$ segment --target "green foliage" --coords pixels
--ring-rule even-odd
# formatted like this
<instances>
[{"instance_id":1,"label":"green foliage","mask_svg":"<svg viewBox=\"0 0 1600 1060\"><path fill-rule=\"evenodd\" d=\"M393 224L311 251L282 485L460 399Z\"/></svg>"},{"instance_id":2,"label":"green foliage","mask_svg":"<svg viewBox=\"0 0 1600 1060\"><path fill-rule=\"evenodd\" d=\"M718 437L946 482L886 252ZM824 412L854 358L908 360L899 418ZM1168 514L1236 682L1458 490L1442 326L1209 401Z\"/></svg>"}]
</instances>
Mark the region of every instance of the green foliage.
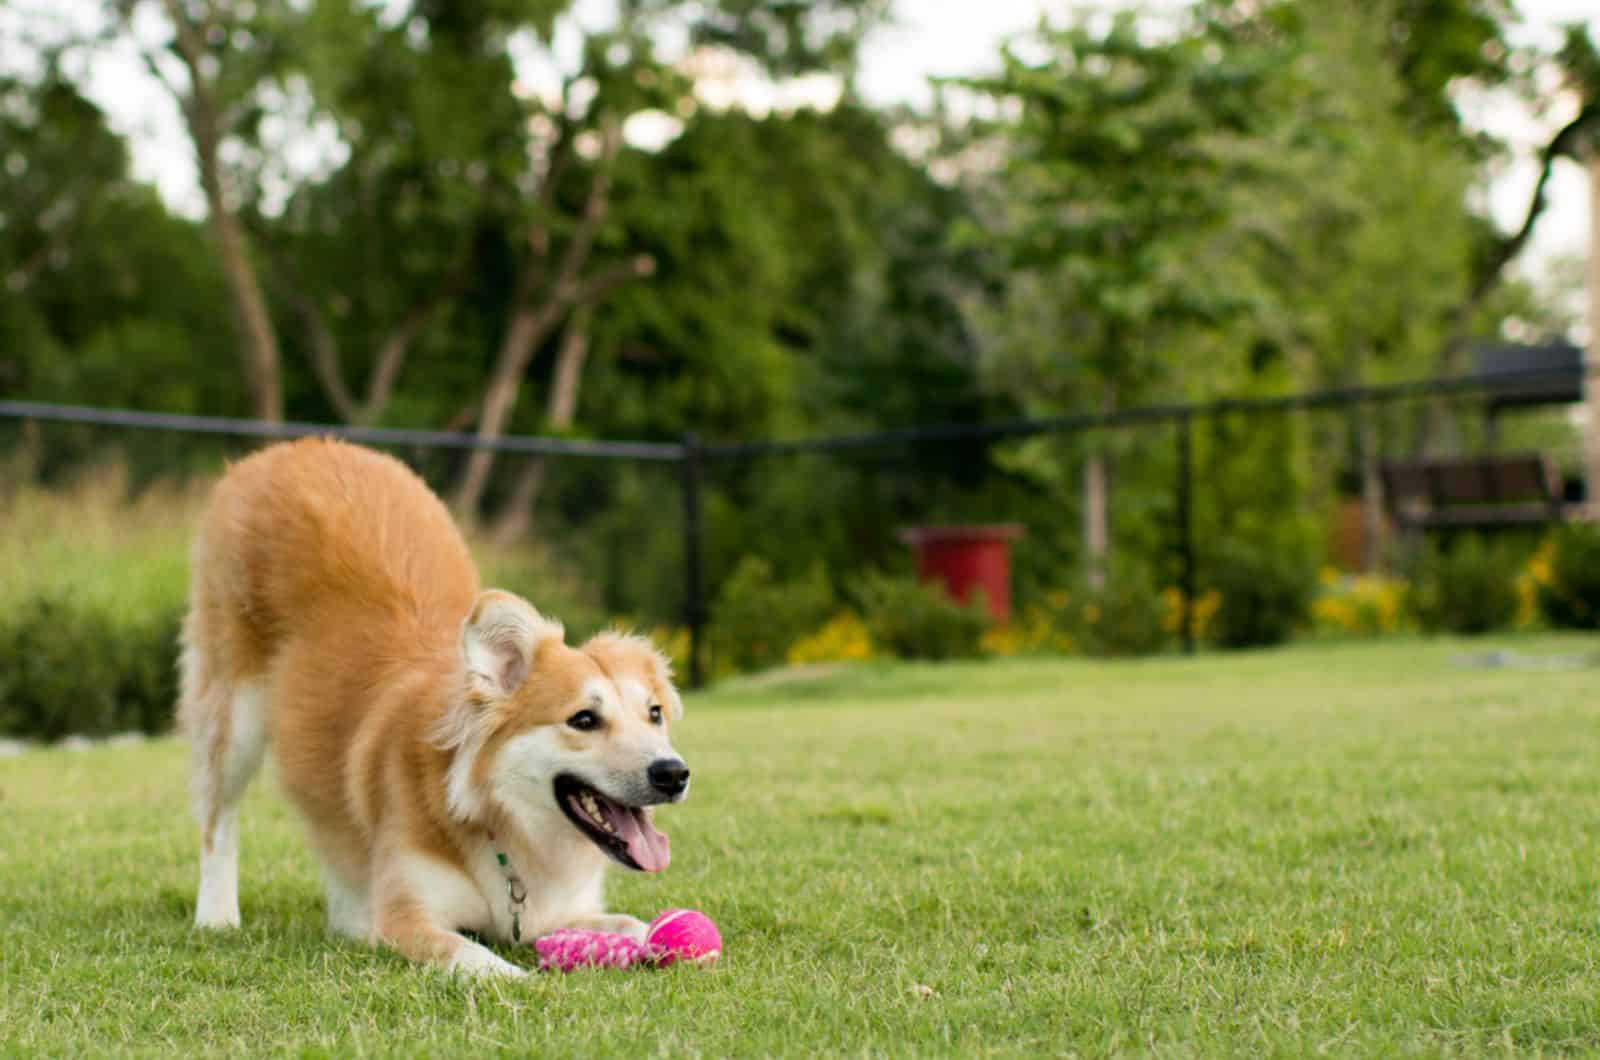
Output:
<instances>
[{"instance_id":1,"label":"green foliage","mask_svg":"<svg viewBox=\"0 0 1600 1060\"><path fill-rule=\"evenodd\" d=\"M1589 523L1574 523L1562 527L1554 536L1554 551L1548 577L1541 581L1539 594L1540 610L1552 624L1561 628L1600 630L1600 527Z\"/></svg>"},{"instance_id":2,"label":"green foliage","mask_svg":"<svg viewBox=\"0 0 1600 1060\"><path fill-rule=\"evenodd\" d=\"M1235 145L1274 117L1259 96L1276 56L1262 49L1217 49L1200 33L1152 40L1133 15L1120 15L1103 32L1089 19L1062 29L1045 25L1029 43L1032 50L1007 49L999 77L966 82L966 87L1015 110L1018 117L989 131L990 147L1006 152L1003 172L978 191L989 200L983 222L963 225L964 238L999 246L1014 275L982 325L991 335L988 371L997 385L1047 407L1074 401L1115 408L1136 401L1175 367L1160 348L1175 330L1223 320L1243 308L1221 271L1194 267L1208 240L1229 226L1231 205L1224 189L1239 178Z\"/></svg>"},{"instance_id":3,"label":"green foliage","mask_svg":"<svg viewBox=\"0 0 1600 1060\"><path fill-rule=\"evenodd\" d=\"M749 671L781 664L789 647L801 637L821 626L837 608L834 590L822 566L814 566L805 577L790 582L776 579L772 565L762 557L746 556L724 584L712 610L712 620L708 631L714 663L719 670Z\"/></svg>"},{"instance_id":4,"label":"green foliage","mask_svg":"<svg viewBox=\"0 0 1600 1060\"><path fill-rule=\"evenodd\" d=\"M1218 606L1212 621L1213 638L1222 647L1234 649L1278 645L1286 642L1307 618L1316 585L1315 567L1302 549L1269 540L1256 544L1240 541L1230 542L1208 563L1207 586L1218 594Z\"/></svg>"},{"instance_id":5,"label":"green foliage","mask_svg":"<svg viewBox=\"0 0 1600 1060\"><path fill-rule=\"evenodd\" d=\"M802 74L819 69L847 69L852 67L866 32L890 17L889 0L833 0L829 3L797 3L792 0L717 0L713 3L698 5L697 18L690 31L696 42L731 48L755 59L776 75ZM633 0L644 6L653 0Z\"/></svg>"},{"instance_id":6,"label":"green foliage","mask_svg":"<svg viewBox=\"0 0 1600 1060\"><path fill-rule=\"evenodd\" d=\"M153 189L132 179L125 144L109 127L104 114L51 68L37 84L0 77L0 393L41 400L232 412L241 391L228 360L228 311L208 241L198 225L171 216Z\"/></svg>"},{"instance_id":7,"label":"green foliage","mask_svg":"<svg viewBox=\"0 0 1600 1060\"><path fill-rule=\"evenodd\" d=\"M1068 616L1067 629L1075 632L1087 652L1094 655L1115 657L1148 655L1163 651L1172 641L1162 595L1147 566L1123 560L1113 562L1102 589L1089 593L1081 612Z\"/></svg>"},{"instance_id":8,"label":"green foliage","mask_svg":"<svg viewBox=\"0 0 1600 1060\"><path fill-rule=\"evenodd\" d=\"M178 610L120 621L92 605L64 597L40 597L14 604L0 615L0 735L50 740L72 734L103 735L130 730L151 733L167 728L176 698Z\"/></svg>"},{"instance_id":9,"label":"green foliage","mask_svg":"<svg viewBox=\"0 0 1600 1060\"><path fill-rule=\"evenodd\" d=\"M1382 55L1405 88L1396 110L1417 126L1461 130L1461 120L1451 93L1451 87L1468 80L1482 86L1496 86L1516 77L1518 62L1506 32L1518 16L1510 0L1363 0L1343 6L1381 31ZM1269 0L1265 3L1241 3L1236 0L1207 0L1202 6L1208 20L1237 34L1271 33L1292 36L1312 33L1318 15L1328 6L1293 0Z\"/></svg>"},{"instance_id":10,"label":"green foliage","mask_svg":"<svg viewBox=\"0 0 1600 1060\"><path fill-rule=\"evenodd\" d=\"M876 648L898 657L910 659L948 659L976 657L979 653L980 639L991 623L986 609L978 600L966 606L949 598L943 588L908 577L870 571L852 584L852 591Z\"/></svg>"},{"instance_id":11,"label":"green foliage","mask_svg":"<svg viewBox=\"0 0 1600 1060\"><path fill-rule=\"evenodd\" d=\"M1424 551L1413 579L1413 607L1424 629L1436 632L1479 634L1508 628L1516 618L1518 603L1516 581L1518 566L1505 544L1493 542L1478 534L1466 534L1447 544L1431 543Z\"/></svg>"},{"instance_id":12,"label":"green foliage","mask_svg":"<svg viewBox=\"0 0 1600 1060\"><path fill-rule=\"evenodd\" d=\"M565 0L215 2L214 51L230 172L283 343L288 416L320 421L341 415L312 320L320 312L336 375L371 382L388 338L407 339L385 425L471 428L493 353L512 325L519 285L548 283L565 252L594 238L589 278L637 254L654 260L655 275L616 290L595 317L570 435L678 439L688 429L714 440L985 420L1029 412L1085 413L1159 400L1261 395L1452 370L1438 361L1482 228L1466 208L1483 158L1463 143L1445 85L1496 82L1507 72L1505 0L1203 3L1157 27L1147 15L1048 22L963 88L993 104L972 126L866 106L851 84L862 35L887 13L884 0L626 0L608 23L556 24L575 9ZM211 240L128 174L127 147L55 63L0 85L0 389L5 395L215 413L243 406ZM1146 432L930 448L716 468L706 480L707 572L713 591L747 554L766 555L776 585L818 564L838 578L901 558L894 527L935 521L1017 519L1030 531L1015 553L1018 598L1033 602L1082 575L1081 518L1116 528L1112 551L1167 577L1171 566L1174 460L1165 439ZM530 561L513 574L583 627L608 612L654 621L682 603L678 484L630 467L601 479L553 470L533 523L552 546L529 553L565 572L546 583ZM1239 418L1196 429L1198 538L1314 554L1302 543L1350 463L1352 430L1329 417ZM775 77L826 69L848 86L838 107L759 114L702 105L675 47L727 46ZM522 374L509 432L544 432L558 327ZM1106 601L1115 643L1149 643L1160 583ZM1560 59L1583 101L1597 82L1591 37L1574 28ZM1486 332L1511 315L1554 328L1561 319L1510 291L1476 318ZM337 146L313 165L285 166L279 148L304 129ZM54 449L53 475L92 456L105 438L85 430ZM631 136L608 165L594 143L632 121L663 130L655 145ZM1115 487L1104 509L1074 496L1093 462ZM163 439L144 443L135 477L169 456ZM165 26L166 5L132 0L125 7ZM450 456L426 457L437 486L457 471ZM1224 578L1233 560L1202 553L1201 566Z\"/></svg>"}]
</instances>

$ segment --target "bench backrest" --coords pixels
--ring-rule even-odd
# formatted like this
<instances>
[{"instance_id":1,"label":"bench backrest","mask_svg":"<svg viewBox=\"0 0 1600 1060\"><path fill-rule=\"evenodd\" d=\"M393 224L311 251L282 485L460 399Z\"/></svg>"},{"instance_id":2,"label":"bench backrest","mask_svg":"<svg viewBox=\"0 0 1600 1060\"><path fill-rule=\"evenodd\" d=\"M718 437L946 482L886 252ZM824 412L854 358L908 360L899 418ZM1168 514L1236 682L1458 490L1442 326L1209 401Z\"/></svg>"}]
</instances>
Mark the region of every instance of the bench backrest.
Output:
<instances>
[{"instance_id":1,"label":"bench backrest","mask_svg":"<svg viewBox=\"0 0 1600 1060\"><path fill-rule=\"evenodd\" d=\"M1457 507L1487 507L1517 504L1558 504L1561 497L1560 480L1552 463L1540 454L1511 454L1392 462L1382 468L1388 503L1399 512Z\"/></svg>"}]
</instances>

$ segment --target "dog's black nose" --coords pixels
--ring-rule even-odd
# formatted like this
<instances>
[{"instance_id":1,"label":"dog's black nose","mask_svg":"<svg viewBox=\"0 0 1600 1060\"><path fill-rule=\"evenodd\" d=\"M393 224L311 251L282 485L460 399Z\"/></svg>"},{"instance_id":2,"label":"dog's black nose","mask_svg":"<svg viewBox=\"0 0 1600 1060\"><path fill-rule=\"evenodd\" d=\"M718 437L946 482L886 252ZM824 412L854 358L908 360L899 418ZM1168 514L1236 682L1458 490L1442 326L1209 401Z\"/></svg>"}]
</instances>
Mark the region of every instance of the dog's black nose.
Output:
<instances>
[{"instance_id":1,"label":"dog's black nose","mask_svg":"<svg viewBox=\"0 0 1600 1060\"><path fill-rule=\"evenodd\" d=\"M675 796L683 792L689 784L690 771L682 759L660 759L650 765L647 772L649 781L655 789L669 796Z\"/></svg>"}]
</instances>

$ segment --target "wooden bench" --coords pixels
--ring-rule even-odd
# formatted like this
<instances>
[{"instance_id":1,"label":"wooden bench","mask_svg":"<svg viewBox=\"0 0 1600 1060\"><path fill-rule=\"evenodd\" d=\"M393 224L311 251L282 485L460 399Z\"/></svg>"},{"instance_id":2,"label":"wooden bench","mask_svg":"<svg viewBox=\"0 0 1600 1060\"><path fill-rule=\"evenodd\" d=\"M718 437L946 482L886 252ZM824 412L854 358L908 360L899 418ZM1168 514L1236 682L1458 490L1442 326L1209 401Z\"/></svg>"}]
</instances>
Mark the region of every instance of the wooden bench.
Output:
<instances>
[{"instance_id":1,"label":"wooden bench","mask_svg":"<svg viewBox=\"0 0 1600 1060\"><path fill-rule=\"evenodd\" d=\"M1528 526L1564 521L1574 509L1564 502L1561 477L1550 460L1539 454L1522 453L1387 462L1381 469L1387 506L1397 526L1407 530Z\"/></svg>"}]
</instances>

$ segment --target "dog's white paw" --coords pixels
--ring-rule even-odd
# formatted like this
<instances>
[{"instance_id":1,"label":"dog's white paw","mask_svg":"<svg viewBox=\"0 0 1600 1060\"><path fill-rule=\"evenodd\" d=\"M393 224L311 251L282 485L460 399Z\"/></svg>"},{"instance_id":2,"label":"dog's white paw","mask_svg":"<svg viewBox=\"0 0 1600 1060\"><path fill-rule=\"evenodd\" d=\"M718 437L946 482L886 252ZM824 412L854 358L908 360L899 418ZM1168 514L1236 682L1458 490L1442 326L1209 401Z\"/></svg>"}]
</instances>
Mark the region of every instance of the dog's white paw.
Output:
<instances>
[{"instance_id":1,"label":"dog's white paw","mask_svg":"<svg viewBox=\"0 0 1600 1060\"><path fill-rule=\"evenodd\" d=\"M241 916L236 904L230 907L222 903L205 901L204 896L197 906L194 922L197 928L212 930L232 930L241 927Z\"/></svg>"},{"instance_id":2,"label":"dog's white paw","mask_svg":"<svg viewBox=\"0 0 1600 1060\"><path fill-rule=\"evenodd\" d=\"M469 944L459 948L449 963L450 970L459 974L481 978L514 978L527 976L526 970L508 962L481 945Z\"/></svg>"}]
</instances>

